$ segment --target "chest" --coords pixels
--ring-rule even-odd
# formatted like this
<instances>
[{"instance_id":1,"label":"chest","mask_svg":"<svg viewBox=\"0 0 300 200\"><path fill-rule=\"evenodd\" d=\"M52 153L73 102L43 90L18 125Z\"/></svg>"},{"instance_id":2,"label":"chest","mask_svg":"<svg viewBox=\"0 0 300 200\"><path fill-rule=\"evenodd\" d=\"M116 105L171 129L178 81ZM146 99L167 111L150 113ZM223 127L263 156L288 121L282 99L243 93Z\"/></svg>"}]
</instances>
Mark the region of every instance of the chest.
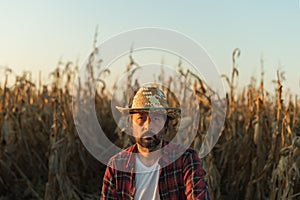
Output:
<instances>
[{"instance_id":1,"label":"chest","mask_svg":"<svg viewBox=\"0 0 300 200\"><path fill-rule=\"evenodd\" d=\"M171 164L171 165L166 167L159 170L158 177L158 186L160 199L185 199L185 193L184 175L182 169ZM155 180L155 175L147 176L147 174L143 175L141 180L141 176L135 173L122 172L117 175L117 181L116 186L118 197L121 199L133 199L137 191L137 185L140 185L142 180Z\"/></svg>"}]
</instances>

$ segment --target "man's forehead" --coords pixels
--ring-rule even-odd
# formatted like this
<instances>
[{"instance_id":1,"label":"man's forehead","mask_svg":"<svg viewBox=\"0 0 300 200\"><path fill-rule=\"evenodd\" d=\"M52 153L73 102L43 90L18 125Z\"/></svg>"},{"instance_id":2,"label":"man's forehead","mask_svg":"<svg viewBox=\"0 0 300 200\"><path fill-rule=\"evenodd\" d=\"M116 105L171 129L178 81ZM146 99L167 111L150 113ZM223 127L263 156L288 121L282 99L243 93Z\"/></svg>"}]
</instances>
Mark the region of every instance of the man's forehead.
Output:
<instances>
[{"instance_id":1,"label":"man's forehead","mask_svg":"<svg viewBox=\"0 0 300 200\"><path fill-rule=\"evenodd\" d=\"M156 115L160 115L165 116L168 114L164 111L159 110L161 111L152 111L154 110L147 111L149 110L145 111L147 110L144 111L134 112L130 114L133 115L137 116L144 115L149 115L151 116Z\"/></svg>"}]
</instances>

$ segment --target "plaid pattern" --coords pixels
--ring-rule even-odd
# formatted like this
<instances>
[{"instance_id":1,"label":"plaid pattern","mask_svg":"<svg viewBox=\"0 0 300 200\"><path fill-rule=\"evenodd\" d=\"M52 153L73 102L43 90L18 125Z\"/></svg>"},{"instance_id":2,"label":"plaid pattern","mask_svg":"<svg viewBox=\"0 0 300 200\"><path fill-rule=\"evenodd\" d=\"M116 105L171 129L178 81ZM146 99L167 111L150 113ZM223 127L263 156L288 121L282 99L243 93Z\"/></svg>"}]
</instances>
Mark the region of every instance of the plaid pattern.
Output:
<instances>
[{"instance_id":1,"label":"plaid pattern","mask_svg":"<svg viewBox=\"0 0 300 200\"><path fill-rule=\"evenodd\" d=\"M188 199L201 199L205 200L209 199L208 188L207 184L204 179L205 173L201 166L199 158L196 152L192 149L188 149L176 160L176 153L180 153L181 147L176 144L171 143L165 148L163 148L163 154L159 161L159 164L164 167L160 169L159 186L160 200L166 199L170 200L181 199L179 200ZM135 175L134 171L135 165L135 153L137 153L137 145L135 144L116 155L112 157L104 175L101 195L100 199L134 199L135 189ZM120 171L115 170L115 166L122 167ZM166 146L168 143L164 141L162 146ZM167 165L166 164L174 160L171 164Z\"/></svg>"}]
</instances>

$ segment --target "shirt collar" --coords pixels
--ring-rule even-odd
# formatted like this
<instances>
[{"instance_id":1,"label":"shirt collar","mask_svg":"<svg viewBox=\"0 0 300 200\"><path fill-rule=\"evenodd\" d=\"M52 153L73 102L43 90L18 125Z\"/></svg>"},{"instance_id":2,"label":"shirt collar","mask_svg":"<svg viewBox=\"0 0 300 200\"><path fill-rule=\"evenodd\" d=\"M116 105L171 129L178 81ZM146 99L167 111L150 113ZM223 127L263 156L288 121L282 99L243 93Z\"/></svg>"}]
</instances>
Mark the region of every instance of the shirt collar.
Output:
<instances>
[{"instance_id":1,"label":"shirt collar","mask_svg":"<svg viewBox=\"0 0 300 200\"><path fill-rule=\"evenodd\" d=\"M136 153L138 153L137 145L135 142L135 144L128 148L126 151L128 151L129 155L128 160L126 164L126 168L129 169L130 169L134 170L135 166L135 159Z\"/></svg>"},{"instance_id":2,"label":"shirt collar","mask_svg":"<svg viewBox=\"0 0 300 200\"><path fill-rule=\"evenodd\" d=\"M176 161L175 160L173 157L177 154L174 154L174 146L170 143L166 141L163 140L162 143L162 156L159 161L160 166L165 166L169 164L171 160L172 161ZM128 152L128 159L126 164L126 168L134 171L135 167L136 157L136 153L138 153L138 148L136 143L132 145L132 146L125 150Z\"/></svg>"},{"instance_id":3,"label":"shirt collar","mask_svg":"<svg viewBox=\"0 0 300 200\"><path fill-rule=\"evenodd\" d=\"M162 156L159 161L159 164L162 166L164 166L170 162L170 156L171 150L170 152L171 148L170 150L169 142L165 141L163 141L162 148Z\"/></svg>"}]
</instances>

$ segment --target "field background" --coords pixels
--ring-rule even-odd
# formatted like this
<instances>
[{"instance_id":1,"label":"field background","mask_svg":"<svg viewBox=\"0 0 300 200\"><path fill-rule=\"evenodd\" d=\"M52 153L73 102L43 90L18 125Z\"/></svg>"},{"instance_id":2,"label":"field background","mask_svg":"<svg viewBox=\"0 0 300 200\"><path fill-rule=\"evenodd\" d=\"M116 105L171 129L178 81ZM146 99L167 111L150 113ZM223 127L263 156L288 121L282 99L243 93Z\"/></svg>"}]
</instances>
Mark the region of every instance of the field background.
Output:
<instances>
[{"instance_id":1,"label":"field background","mask_svg":"<svg viewBox=\"0 0 300 200\"><path fill-rule=\"evenodd\" d=\"M71 62L63 63L49 75L49 81L46 85L39 79L36 83L31 76L31 71L16 75L11 69L7 68L3 71L0 88L0 199L94 199L99 195L99 191L105 166L90 155L81 142L74 125L72 113L72 84L79 67ZM207 173L206 178L209 184L209 191L212 199L295 199L300 198L300 128L299 101L297 95L283 92L284 72L277 70L277 77L274 81L274 91L268 93L264 87L264 72L262 67L260 77L249 77L249 83L239 93L236 89L236 83L240 69L235 65L241 50L235 49L232 53L232 72L222 76L228 85L226 102L228 107L226 114L226 119L218 143L208 155L201 160ZM191 89L197 97L197 103L199 107L200 120L197 132L197 136L191 146L198 151L200 147L210 122L211 112L210 98L214 93L204 81L178 64L178 72L186 77L187 81L192 85ZM102 88L96 91L95 106L100 123L109 139L121 147L127 147L131 142L116 125L111 113L110 106L111 94L105 87L105 82L102 82ZM133 57L129 58L127 70L138 68ZM195 125L190 123L187 118L181 122L185 123L186 131L191 131ZM176 80L166 79L168 84L176 83ZM8 81L13 81L13 85L8 87ZM128 84L127 90L135 89ZM183 91L189 88L180 88L180 83L178 89ZM188 108L193 112L194 104ZM134 83L133 79L127 83ZM170 128L175 129L171 123ZM188 97L182 100L187 101Z\"/></svg>"}]
</instances>

